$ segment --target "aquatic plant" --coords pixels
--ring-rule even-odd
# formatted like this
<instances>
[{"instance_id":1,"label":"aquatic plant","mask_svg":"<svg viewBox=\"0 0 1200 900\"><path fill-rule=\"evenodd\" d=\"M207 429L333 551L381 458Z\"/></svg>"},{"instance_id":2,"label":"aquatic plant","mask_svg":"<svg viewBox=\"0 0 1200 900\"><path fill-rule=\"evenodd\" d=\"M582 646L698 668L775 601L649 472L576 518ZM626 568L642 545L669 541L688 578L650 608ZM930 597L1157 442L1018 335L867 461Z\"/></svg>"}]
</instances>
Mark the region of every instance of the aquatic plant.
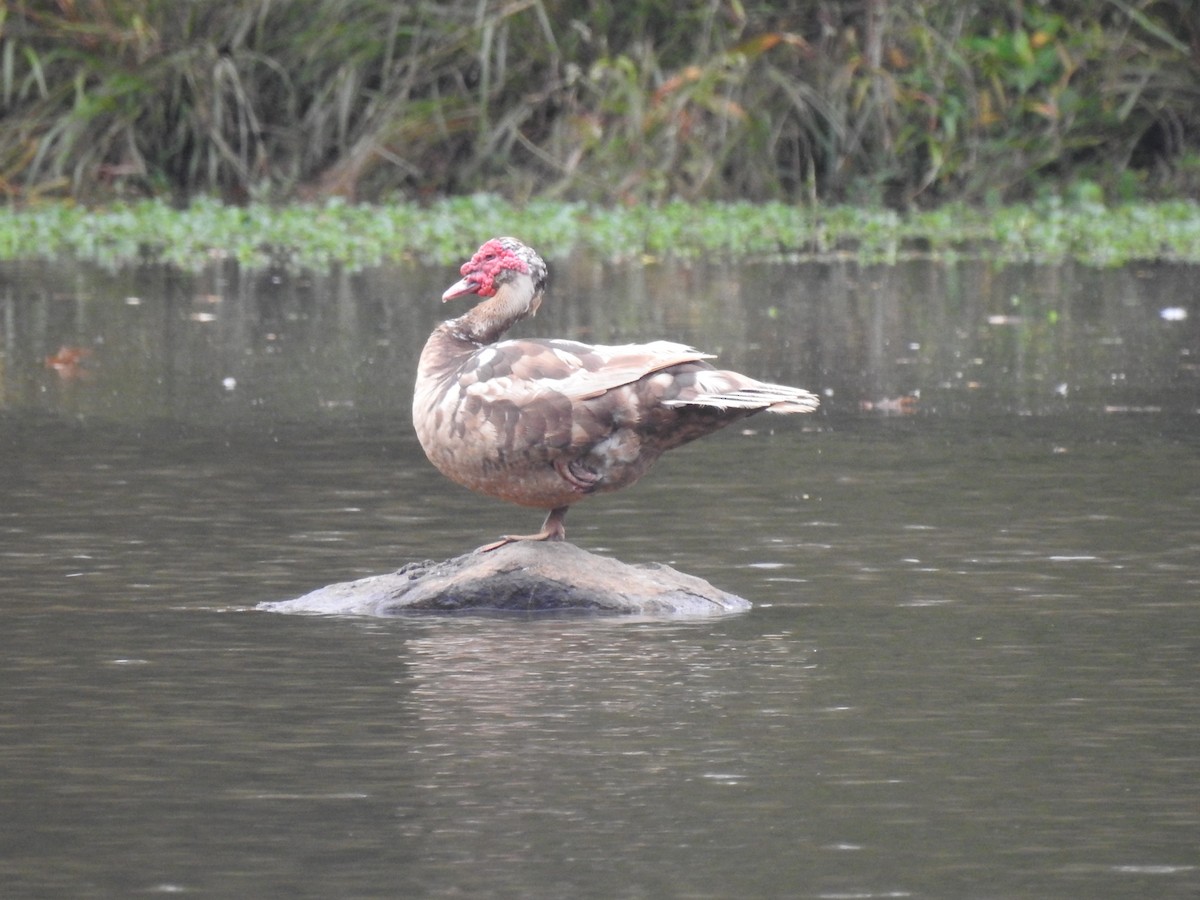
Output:
<instances>
[{"instance_id":1,"label":"aquatic plant","mask_svg":"<svg viewBox=\"0 0 1200 900\"><path fill-rule=\"evenodd\" d=\"M198 269L215 259L232 258L249 267L280 265L326 270L335 265L356 269L387 262L419 261L450 264L469 254L486 236L515 233L553 258L583 251L605 259L618 254L641 257L816 258L847 256L875 262L918 256L984 255L999 260L1077 260L1105 266L1142 258L1200 262L1200 205L1190 201L1137 204L1068 203L1052 197L1034 204L986 208L956 204L908 212L841 206L815 209L784 203L669 202L660 206L607 206L539 200L517 205L494 195L471 195L428 203L353 204L338 200L281 206L259 203L228 205L203 197L182 208L154 199L90 209L59 202L0 208L0 258L50 258L67 255L116 266L135 261L161 261L187 269Z\"/></svg>"}]
</instances>

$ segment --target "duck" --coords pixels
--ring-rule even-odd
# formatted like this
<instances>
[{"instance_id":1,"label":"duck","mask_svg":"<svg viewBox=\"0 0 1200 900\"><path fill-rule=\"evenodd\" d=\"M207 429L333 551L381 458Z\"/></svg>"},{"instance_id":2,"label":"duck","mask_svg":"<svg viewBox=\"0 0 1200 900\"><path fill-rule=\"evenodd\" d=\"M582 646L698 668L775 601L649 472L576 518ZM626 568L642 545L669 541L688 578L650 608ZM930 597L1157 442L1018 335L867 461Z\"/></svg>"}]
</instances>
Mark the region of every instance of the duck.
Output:
<instances>
[{"instance_id":1,"label":"duck","mask_svg":"<svg viewBox=\"0 0 1200 900\"><path fill-rule=\"evenodd\" d=\"M667 452L757 413L806 414L818 409L819 397L804 389L768 383L712 365L713 355L666 339L637 344L593 345L567 339L502 338L512 326L536 314L545 296L549 271L541 255L517 238L506 236L487 239L460 269L461 278L443 292L443 303L474 294L480 300L464 314L440 323L429 336L418 360L412 412L417 439L429 460L446 478L475 492L547 513L539 532L507 535L478 549L484 553L518 541L564 541L566 512L577 502L634 485Z\"/></svg>"}]
</instances>

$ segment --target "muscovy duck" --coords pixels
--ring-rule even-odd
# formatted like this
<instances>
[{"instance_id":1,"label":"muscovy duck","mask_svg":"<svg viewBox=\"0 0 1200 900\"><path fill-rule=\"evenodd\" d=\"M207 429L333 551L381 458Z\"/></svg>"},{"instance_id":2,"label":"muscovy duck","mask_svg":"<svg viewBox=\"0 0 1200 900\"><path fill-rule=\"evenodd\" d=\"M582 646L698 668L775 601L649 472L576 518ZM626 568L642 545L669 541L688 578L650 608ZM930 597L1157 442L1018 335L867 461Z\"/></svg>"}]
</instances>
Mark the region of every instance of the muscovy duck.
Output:
<instances>
[{"instance_id":1,"label":"muscovy duck","mask_svg":"<svg viewBox=\"0 0 1200 900\"><path fill-rule=\"evenodd\" d=\"M515 323L537 313L547 284L547 266L535 251L511 236L487 240L460 270L462 278L443 293L444 302L472 293L484 299L463 315L438 325L420 355L412 412L418 438L429 460L448 478L472 490L524 506L549 510L541 531L527 535L508 535L479 549L485 552L519 540L564 540L568 507L592 495L629 487L645 474L662 453L763 410L781 414L812 412L819 404L817 396L803 389L760 382L735 372L718 370L706 361L713 356L671 341L611 346L591 345L569 340L498 340Z\"/></svg>"}]
</instances>

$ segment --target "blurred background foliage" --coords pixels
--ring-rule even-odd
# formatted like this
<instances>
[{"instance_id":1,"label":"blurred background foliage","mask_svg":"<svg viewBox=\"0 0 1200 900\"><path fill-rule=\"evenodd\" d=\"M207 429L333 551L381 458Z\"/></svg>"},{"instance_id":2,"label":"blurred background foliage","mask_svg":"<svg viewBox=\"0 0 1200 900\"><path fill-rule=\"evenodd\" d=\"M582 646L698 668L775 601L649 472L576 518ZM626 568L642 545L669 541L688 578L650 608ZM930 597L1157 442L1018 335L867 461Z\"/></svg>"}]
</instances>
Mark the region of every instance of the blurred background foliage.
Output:
<instances>
[{"instance_id":1,"label":"blurred background foliage","mask_svg":"<svg viewBox=\"0 0 1200 900\"><path fill-rule=\"evenodd\" d=\"M443 0L437 3L372 0L9 0L0 13L0 192L9 198L215 195L232 201L343 198L360 200L417 199L490 191L519 202L534 197L618 203L740 199L919 207L950 201L1010 202L1055 192L1108 201L1200 195L1200 6L1192 0L718 0L680 4L677 0Z\"/></svg>"}]
</instances>

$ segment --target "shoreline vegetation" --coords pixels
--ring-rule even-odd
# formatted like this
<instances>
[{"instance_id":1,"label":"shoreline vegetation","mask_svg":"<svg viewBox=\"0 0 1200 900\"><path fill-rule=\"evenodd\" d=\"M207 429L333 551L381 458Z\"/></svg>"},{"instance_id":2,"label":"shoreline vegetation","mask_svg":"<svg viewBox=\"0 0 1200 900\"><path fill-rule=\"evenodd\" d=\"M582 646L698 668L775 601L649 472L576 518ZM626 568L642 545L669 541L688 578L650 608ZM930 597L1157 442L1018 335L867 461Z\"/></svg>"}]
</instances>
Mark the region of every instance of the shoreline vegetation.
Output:
<instances>
[{"instance_id":1,"label":"shoreline vegetation","mask_svg":"<svg viewBox=\"0 0 1200 900\"><path fill-rule=\"evenodd\" d=\"M582 252L601 260L725 258L783 260L854 259L863 263L887 263L909 258L985 257L1002 262L1078 262L1100 266L1145 261L1200 263L1200 204L1184 201L1107 206L1097 201L1064 202L1052 197L1035 203L987 208L957 204L903 213L846 206L815 209L788 203L673 202L619 208L539 199L519 205L492 195L475 195L426 203L352 204L336 199L315 203L233 205L201 197L182 209L157 199L90 208L57 201L0 209L0 260L74 258L113 268L136 262L170 264L185 270L198 270L215 261L233 259L247 268L283 267L325 271L337 266L352 270L390 263L451 264L470 254L486 237L512 232L554 258Z\"/></svg>"},{"instance_id":2,"label":"shoreline vegetation","mask_svg":"<svg viewBox=\"0 0 1200 900\"><path fill-rule=\"evenodd\" d=\"M1098 265L1153 259L1200 262L1200 21L1192 0L706 0L681 5L675 0L448 0L435 4L369 0L246 0L182 4L169 0L12 0L0 14L0 259L72 255L109 266L157 260L190 269L230 257L248 266L361 267L408 259L449 263L495 233L515 233L554 257L580 250L601 258L729 256L887 261L913 256L989 255L1001 260L1079 260Z\"/></svg>"},{"instance_id":3,"label":"shoreline vegetation","mask_svg":"<svg viewBox=\"0 0 1200 900\"><path fill-rule=\"evenodd\" d=\"M1200 197L1200 20L1193 0L699 0L445 0L439 3L398 3L393 0L228 0L218 3L165 0L12 0L0 9L0 196L16 201L69 197L82 202L169 196L178 204L202 193L238 203L328 199L395 201L494 193L515 201L556 199L616 206L677 200L779 202L907 210L957 202L1004 205L1083 187L1109 203Z\"/></svg>"}]
</instances>

